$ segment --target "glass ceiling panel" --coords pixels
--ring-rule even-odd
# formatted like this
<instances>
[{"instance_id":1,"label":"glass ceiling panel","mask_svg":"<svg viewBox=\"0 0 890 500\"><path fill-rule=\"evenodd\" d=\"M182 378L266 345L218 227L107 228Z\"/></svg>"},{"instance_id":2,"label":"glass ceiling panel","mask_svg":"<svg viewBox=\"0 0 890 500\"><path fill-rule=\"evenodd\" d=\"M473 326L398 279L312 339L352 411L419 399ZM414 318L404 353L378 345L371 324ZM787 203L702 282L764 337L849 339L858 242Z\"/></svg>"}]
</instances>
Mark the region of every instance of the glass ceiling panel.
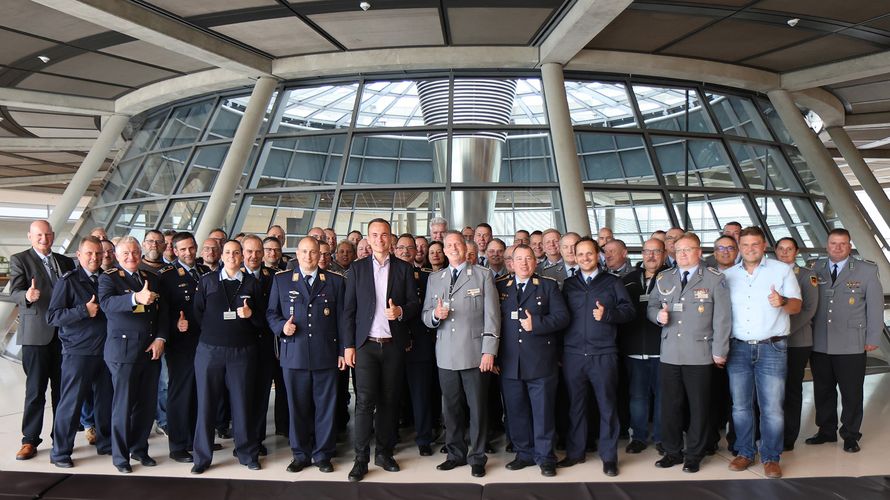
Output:
<instances>
[{"instance_id":1,"label":"glass ceiling panel","mask_svg":"<svg viewBox=\"0 0 890 500\"><path fill-rule=\"evenodd\" d=\"M636 126L635 115L624 84L617 83L574 81L565 81L566 95L573 125L584 125L623 128Z\"/></svg>"},{"instance_id":2,"label":"glass ceiling panel","mask_svg":"<svg viewBox=\"0 0 890 500\"><path fill-rule=\"evenodd\" d=\"M294 133L307 130L337 129L347 127L352 123L351 118L358 87L358 83L338 85L328 85L316 87L289 89L285 92L283 104L271 128L269 133Z\"/></svg>"},{"instance_id":3,"label":"glass ceiling panel","mask_svg":"<svg viewBox=\"0 0 890 500\"><path fill-rule=\"evenodd\" d=\"M366 83L363 90L361 102L356 123L358 127L401 127L420 126L424 125L416 83L412 81L383 81Z\"/></svg>"}]
</instances>

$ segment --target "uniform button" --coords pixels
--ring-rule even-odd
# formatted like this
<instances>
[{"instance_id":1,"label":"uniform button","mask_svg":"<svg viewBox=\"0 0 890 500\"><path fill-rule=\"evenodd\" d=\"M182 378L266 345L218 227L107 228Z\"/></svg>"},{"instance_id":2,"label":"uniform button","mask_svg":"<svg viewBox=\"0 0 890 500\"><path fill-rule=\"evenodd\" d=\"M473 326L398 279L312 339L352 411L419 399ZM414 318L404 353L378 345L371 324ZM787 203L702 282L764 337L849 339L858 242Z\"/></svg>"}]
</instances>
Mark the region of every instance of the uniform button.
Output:
<instances>
[{"instance_id":1,"label":"uniform button","mask_svg":"<svg viewBox=\"0 0 890 500\"><path fill-rule=\"evenodd\" d=\"M832 303L833 305L833 299L831 299L830 298L829 303Z\"/></svg>"},{"instance_id":2,"label":"uniform button","mask_svg":"<svg viewBox=\"0 0 890 500\"><path fill-rule=\"evenodd\" d=\"M680 337L683 335L680 333L678 333L677 336Z\"/></svg>"},{"instance_id":3,"label":"uniform button","mask_svg":"<svg viewBox=\"0 0 890 500\"><path fill-rule=\"evenodd\" d=\"M308 317L311 317L312 316L310 312L308 315Z\"/></svg>"},{"instance_id":4,"label":"uniform button","mask_svg":"<svg viewBox=\"0 0 890 500\"><path fill-rule=\"evenodd\" d=\"M519 339L519 343L522 343L522 339Z\"/></svg>"},{"instance_id":5,"label":"uniform button","mask_svg":"<svg viewBox=\"0 0 890 500\"><path fill-rule=\"evenodd\" d=\"M680 299L682 300L680 301L685 301L685 297Z\"/></svg>"},{"instance_id":6,"label":"uniform button","mask_svg":"<svg viewBox=\"0 0 890 500\"><path fill-rule=\"evenodd\" d=\"M828 319L828 323L831 323L832 320L830 319Z\"/></svg>"},{"instance_id":7,"label":"uniform button","mask_svg":"<svg viewBox=\"0 0 890 500\"><path fill-rule=\"evenodd\" d=\"M309 336L307 337L310 337L311 339L312 335L311 333L307 335Z\"/></svg>"},{"instance_id":8,"label":"uniform button","mask_svg":"<svg viewBox=\"0 0 890 500\"><path fill-rule=\"evenodd\" d=\"M309 324L308 323L308 327L311 327L313 325Z\"/></svg>"},{"instance_id":9,"label":"uniform button","mask_svg":"<svg viewBox=\"0 0 890 500\"><path fill-rule=\"evenodd\" d=\"M828 313L831 313L833 311L830 309L829 308Z\"/></svg>"},{"instance_id":10,"label":"uniform button","mask_svg":"<svg viewBox=\"0 0 890 500\"><path fill-rule=\"evenodd\" d=\"M455 330L453 327L451 331L454 332L455 332Z\"/></svg>"},{"instance_id":11,"label":"uniform button","mask_svg":"<svg viewBox=\"0 0 890 500\"><path fill-rule=\"evenodd\" d=\"M682 320L680 320L679 319L678 324L682 324Z\"/></svg>"}]
</instances>

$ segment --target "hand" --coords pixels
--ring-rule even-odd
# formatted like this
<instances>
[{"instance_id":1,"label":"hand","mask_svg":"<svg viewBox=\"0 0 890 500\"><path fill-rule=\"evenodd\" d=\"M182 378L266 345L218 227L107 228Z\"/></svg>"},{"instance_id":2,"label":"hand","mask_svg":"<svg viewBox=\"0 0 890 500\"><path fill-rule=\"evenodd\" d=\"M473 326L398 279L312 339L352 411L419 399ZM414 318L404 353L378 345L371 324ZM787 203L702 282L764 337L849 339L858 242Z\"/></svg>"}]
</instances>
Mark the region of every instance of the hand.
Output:
<instances>
[{"instance_id":1,"label":"hand","mask_svg":"<svg viewBox=\"0 0 890 500\"><path fill-rule=\"evenodd\" d=\"M662 309L659 311L656 320L662 325L666 325L669 321L669 315L667 302L662 304Z\"/></svg>"},{"instance_id":2,"label":"hand","mask_svg":"<svg viewBox=\"0 0 890 500\"><path fill-rule=\"evenodd\" d=\"M294 319L292 314L286 322L283 327L282 332L287 336L291 336L295 334L296 330L296 326L294 323Z\"/></svg>"},{"instance_id":3,"label":"hand","mask_svg":"<svg viewBox=\"0 0 890 500\"><path fill-rule=\"evenodd\" d=\"M354 347L351 348L346 348L344 351L344 356L345 364L350 367L355 368L355 361L356 351Z\"/></svg>"},{"instance_id":4,"label":"hand","mask_svg":"<svg viewBox=\"0 0 890 500\"><path fill-rule=\"evenodd\" d=\"M246 319L250 318L252 315L252 311L248 304L247 299L243 299L243 306L236 309L236 311L239 318Z\"/></svg>"},{"instance_id":5,"label":"hand","mask_svg":"<svg viewBox=\"0 0 890 500\"><path fill-rule=\"evenodd\" d=\"M96 317L99 310L99 306L96 300L95 295L92 295L90 300L85 305L87 311L90 318Z\"/></svg>"},{"instance_id":6,"label":"hand","mask_svg":"<svg viewBox=\"0 0 890 500\"><path fill-rule=\"evenodd\" d=\"M388 306L385 310L385 315L387 319L391 321L397 320L401 317L402 313L402 307L394 305L393 300L390 298L388 301Z\"/></svg>"},{"instance_id":7,"label":"hand","mask_svg":"<svg viewBox=\"0 0 890 500\"><path fill-rule=\"evenodd\" d=\"M866 344L865 347L865 351L868 352L876 350L880 346Z\"/></svg>"},{"instance_id":8,"label":"hand","mask_svg":"<svg viewBox=\"0 0 890 500\"><path fill-rule=\"evenodd\" d=\"M341 371L345 371L347 367L344 356L338 356L338 370Z\"/></svg>"},{"instance_id":9,"label":"hand","mask_svg":"<svg viewBox=\"0 0 890 500\"><path fill-rule=\"evenodd\" d=\"M500 368L498 364L494 365L491 371L493 373L496 375L499 375L500 373Z\"/></svg>"},{"instance_id":10,"label":"hand","mask_svg":"<svg viewBox=\"0 0 890 500\"><path fill-rule=\"evenodd\" d=\"M605 308L597 299L596 303L596 307L593 311L593 315L596 321L601 321L603 317L605 309Z\"/></svg>"},{"instance_id":11,"label":"hand","mask_svg":"<svg viewBox=\"0 0 890 500\"><path fill-rule=\"evenodd\" d=\"M532 332L533 326L532 316L529 310L527 308L525 311L526 315L526 319L520 319L520 325L524 331L528 332Z\"/></svg>"},{"instance_id":12,"label":"hand","mask_svg":"<svg viewBox=\"0 0 890 500\"><path fill-rule=\"evenodd\" d=\"M726 358L724 357L716 356L712 356L715 365L716 365L720 368L724 368L726 363Z\"/></svg>"},{"instance_id":13,"label":"hand","mask_svg":"<svg viewBox=\"0 0 890 500\"><path fill-rule=\"evenodd\" d=\"M165 343L162 339L156 339L149 345L145 352L152 352L151 360L159 360L164 351Z\"/></svg>"},{"instance_id":14,"label":"hand","mask_svg":"<svg viewBox=\"0 0 890 500\"><path fill-rule=\"evenodd\" d=\"M135 299L137 304L148 305L152 304L156 298L156 294L155 294L149 290L149 284L147 280L145 280L143 287L140 291L135 293Z\"/></svg>"},{"instance_id":15,"label":"hand","mask_svg":"<svg viewBox=\"0 0 890 500\"><path fill-rule=\"evenodd\" d=\"M38 301L40 297L40 291L36 285L36 279L32 278L31 285L27 290L25 296L26 300L30 303L34 303Z\"/></svg>"},{"instance_id":16,"label":"hand","mask_svg":"<svg viewBox=\"0 0 890 500\"><path fill-rule=\"evenodd\" d=\"M179 332L183 332L183 333L187 332L189 326L188 322L185 317L183 311L180 311L179 320L178 318L177 324L177 328Z\"/></svg>"},{"instance_id":17,"label":"hand","mask_svg":"<svg viewBox=\"0 0 890 500\"><path fill-rule=\"evenodd\" d=\"M434 316L441 321L441 320L445 320L448 316L449 312L449 308L444 307L441 298L437 301L437 306L434 312Z\"/></svg>"},{"instance_id":18,"label":"hand","mask_svg":"<svg viewBox=\"0 0 890 500\"><path fill-rule=\"evenodd\" d=\"M775 289L774 285L771 285L770 289L771 291L768 297L769 304L774 307L783 307L783 298Z\"/></svg>"},{"instance_id":19,"label":"hand","mask_svg":"<svg viewBox=\"0 0 890 500\"><path fill-rule=\"evenodd\" d=\"M490 354L483 354L479 368L481 372L488 372L493 371L494 367L494 355Z\"/></svg>"}]
</instances>

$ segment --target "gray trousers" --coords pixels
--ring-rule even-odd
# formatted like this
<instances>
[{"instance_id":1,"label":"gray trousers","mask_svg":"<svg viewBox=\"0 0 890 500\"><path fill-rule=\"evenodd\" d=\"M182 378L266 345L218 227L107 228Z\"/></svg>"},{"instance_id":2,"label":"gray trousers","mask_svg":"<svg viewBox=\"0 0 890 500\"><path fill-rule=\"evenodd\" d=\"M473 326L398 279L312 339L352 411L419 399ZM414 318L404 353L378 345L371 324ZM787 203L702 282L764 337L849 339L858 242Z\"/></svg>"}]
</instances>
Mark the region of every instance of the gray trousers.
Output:
<instances>
[{"instance_id":1,"label":"gray trousers","mask_svg":"<svg viewBox=\"0 0 890 500\"><path fill-rule=\"evenodd\" d=\"M448 452L448 459L460 463L468 463L472 465L485 465L487 461L485 450L487 434L487 375L475 367L464 370L452 370L439 368L439 379L444 403L443 408L446 430L446 445ZM469 449L464 437L469 437Z\"/></svg>"}]
</instances>

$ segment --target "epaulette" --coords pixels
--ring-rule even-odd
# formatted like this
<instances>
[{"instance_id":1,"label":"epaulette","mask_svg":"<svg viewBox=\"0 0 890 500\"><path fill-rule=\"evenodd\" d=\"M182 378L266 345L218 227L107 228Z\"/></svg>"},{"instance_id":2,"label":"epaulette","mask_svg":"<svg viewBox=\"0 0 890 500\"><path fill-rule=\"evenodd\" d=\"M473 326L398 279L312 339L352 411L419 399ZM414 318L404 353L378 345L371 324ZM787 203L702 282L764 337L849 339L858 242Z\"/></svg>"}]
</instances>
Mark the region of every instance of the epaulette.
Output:
<instances>
[{"instance_id":1,"label":"epaulette","mask_svg":"<svg viewBox=\"0 0 890 500\"><path fill-rule=\"evenodd\" d=\"M346 277L342 274L335 271L328 270L324 270L324 272L328 274L332 274L338 276L342 278L344 278Z\"/></svg>"},{"instance_id":2,"label":"epaulette","mask_svg":"<svg viewBox=\"0 0 890 500\"><path fill-rule=\"evenodd\" d=\"M172 265L167 265L159 270L158 273L161 274L165 273L176 268Z\"/></svg>"},{"instance_id":3,"label":"epaulette","mask_svg":"<svg viewBox=\"0 0 890 500\"><path fill-rule=\"evenodd\" d=\"M108 274L109 275L117 273L120 270L116 267L112 267L104 272L104 274Z\"/></svg>"},{"instance_id":4,"label":"epaulette","mask_svg":"<svg viewBox=\"0 0 890 500\"><path fill-rule=\"evenodd\" d=\"M61 279L65 279L70 276L75 272L75 270L72 270L68 271L61 276Z\"/></svg>"},{"instance_id":5,"label":"epaulette","mask_svg":"<svg viewBox=\"0 0 890 500\"><path fill-rule=\"evenodd\" d=\"M496 282L500 282L511 278L512 277L512 273L508 273L499 277L494 281Z\"/></svg>"},{"instance_id":6,"label":"epaulette","mask_svg":"<svg viewBox=\"0 0 890 500\"><path fill-rule=\"evenodd\" d=\"M286 269L284 270L278 270L280 271L276 272L276 275L284 273L288 273L292 271Z\"/></svg>"},{"instance_id":7,"label":"epaulette","mask_svg":"<svg viewBox=\"0 0 890 500\"><path fill-rule=\"evenodd\" d=\"M708 270L714 274L719 276L722 275L722 272L715 268L711 267L707 267Z\"/></svg>"},{"instance_id":8,"label":"epaulette","mask_svg":"<svg viewBox=\"0 0 890 500\"><path fill-rule=\"evenodd\" d=\"M430 273L435 272L431 269L433 268L421 268L422 273L423 272Z\"/></svg>"},{"instance_id":9,"label":"epaulette","mask_svg":"<svg viewBox=\"0 0 890 500\"><path fill-rule=\"evenodd\" d=\"M544 279L556 282L558 283L558 280L552 277L541 275L536 275L538 274L534 275L537 276L543 279Z\"/></svg>"}]
</instances>

